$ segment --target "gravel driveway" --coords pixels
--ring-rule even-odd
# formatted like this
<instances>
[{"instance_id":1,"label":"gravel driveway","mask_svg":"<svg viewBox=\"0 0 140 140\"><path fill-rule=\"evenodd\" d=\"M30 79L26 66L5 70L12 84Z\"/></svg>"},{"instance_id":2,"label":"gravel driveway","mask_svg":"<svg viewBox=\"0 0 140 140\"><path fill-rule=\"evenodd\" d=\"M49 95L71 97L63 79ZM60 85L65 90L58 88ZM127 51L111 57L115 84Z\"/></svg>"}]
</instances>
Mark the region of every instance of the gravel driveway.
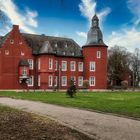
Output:
<instances>
[{"instance_id":1,"label":"gravel driveway","mask_svg":"<svg viewBox=\"0 0 140 140\"><path fill-rule=\"evenodd\" d=\"M98 140L98 139L105 140L140 140L140 121L125 118L104 114L88 111L83 110L79 109L63 107L54 105L47 104L39 102L30 101L13 99L9 98L1 97L0 100L0 104L1 104L13 107L24 110L25 111L34 113L42 115L46 115L61 122L82 132L84 132L89 135Z\"/></svg>"}]
</instances>

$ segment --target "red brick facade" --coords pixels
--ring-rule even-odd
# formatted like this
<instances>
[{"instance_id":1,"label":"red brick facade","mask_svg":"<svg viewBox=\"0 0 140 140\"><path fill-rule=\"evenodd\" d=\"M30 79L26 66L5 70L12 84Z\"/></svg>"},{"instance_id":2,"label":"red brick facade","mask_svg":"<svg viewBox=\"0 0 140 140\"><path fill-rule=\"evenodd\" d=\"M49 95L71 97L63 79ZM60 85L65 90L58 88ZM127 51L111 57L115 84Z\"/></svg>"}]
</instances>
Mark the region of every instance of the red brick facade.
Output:
<instances>
[{"instance_id":1,"label":"red brick facade","mask_svg":"<svg viewBox=\"0 0 140 140\"><path fill-rule=\"evenodd\" d=\"M33 54L32 48L28 45L18 28L18 26L14 25L12 31L7 34L3 39L2 44L0 48L0 89L46 89L67 89L70 85L70 79L73 78L78 89L82 89L83 80L89 80L89 85L88 89L106 89L107 85L107 47L104 45L87 45L83 46L81 51L82 55L81 57L69 56L61 56L49 53L39 54ZM24 66L25 61L29 62L29 66L27 65ZM20 61L23 60L23 64L20 65Z\"/></svg>"}]
</instances>

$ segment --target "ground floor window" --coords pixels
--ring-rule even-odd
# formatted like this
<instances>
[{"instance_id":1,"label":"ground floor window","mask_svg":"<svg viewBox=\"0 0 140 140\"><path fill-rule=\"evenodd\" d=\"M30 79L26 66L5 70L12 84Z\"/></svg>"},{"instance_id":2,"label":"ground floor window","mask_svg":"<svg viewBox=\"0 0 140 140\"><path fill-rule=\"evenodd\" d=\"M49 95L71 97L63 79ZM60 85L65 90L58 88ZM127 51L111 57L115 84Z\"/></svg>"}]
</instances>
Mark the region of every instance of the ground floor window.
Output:
<instances>
[{"instance_id":1,"label":"ground floor window","mask_svg":"<svg viewBox=\"0 0 140 140\"><path fill-rule=\"evenodd\" d=\"M33 76L30 76L28 80L28 86L33 86L34 84L34 80Z\"/></svg>"},{"instance_id":2,"label":"ground floor window","mask_svg":"<svg viewBox=\"0 0 140 140\"><path fill-rule=\"evenodd\" d=\"M59 77L55 76L55 81L54 86L57 87L57 82L58 78Z\"/></svg>"},{"instance_id":3,"label":"ground floor window","mask_svg":"<svg viewBox=\"0 0 140 140\"><path fill-rule=\"evenodd\" d=\"M49 87L51 87L53 83L53 76L51 75L49 75L49 81L48 79L49 83Z\"/></svg>"},{"instance_id":4,"label":"ground floor window","mask_svg":"<svg viewBox=\"0 0 140 140\"><path fill-rule=\"evenodd\" d=\"M61 78L61 82L62 86L67 86L67 77L66 76L62 76Z\"/></svg>"},{"instance_id":5,"label":"ground floor window","mask_svg":"<svg viewBox=\"0 0 140 140\"><path fill-rule=\"evenodd\" d=\"M40 75L38 75L38 86L40 86Z\"/></svg>"},{"instance_id":6,"label":"ground floor window","mask_svg":"<svg viewBox=\"0 0 140 140\"><path fill-rule=\"evenodd\" d=\"M95 77L93 76L92 75L89 79L89 85L91 86L95 86Z\"/></svg>"},{"instance_id":7,"label":"ground floor window","mask_svg":"<svg viewBox=\"0 0 140 140\"><path fill-rule=\"evenodd\" d=\"M78 78L78 86L81 86L79 87L83 86L83 78L84 77L80 76Z\"/></svg>"}]
</instances>

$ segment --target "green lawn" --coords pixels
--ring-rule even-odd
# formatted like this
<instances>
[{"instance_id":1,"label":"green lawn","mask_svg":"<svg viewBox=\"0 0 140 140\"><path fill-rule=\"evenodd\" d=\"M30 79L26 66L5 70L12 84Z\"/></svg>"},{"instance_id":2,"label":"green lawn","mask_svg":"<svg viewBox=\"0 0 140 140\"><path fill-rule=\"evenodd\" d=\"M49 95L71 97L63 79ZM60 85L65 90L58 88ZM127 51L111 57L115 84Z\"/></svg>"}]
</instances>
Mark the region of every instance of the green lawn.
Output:
<instances>
[{"instance_id":1,"label":"green lawn","mask_svg":"<svg viewBox=\"0 0 140 140\"><path fill-rule=\"evenodd\" d=\"M112 113L135 117L140 118L140 93L130 93L125 92L115 93L116 92L110 93L105 92L101 93L94 92L92 93L77 93L76 97L75 98L71 98L67 97L64 93L47 93L49 92L43 93L39 92L31 93L25 93L7 92L0 92L0 96L7 96L19 99L24 99L36 101L39 101L47 103L73 107L84 108L88 109L95 110Z\"/></svg>"}]
</instances>

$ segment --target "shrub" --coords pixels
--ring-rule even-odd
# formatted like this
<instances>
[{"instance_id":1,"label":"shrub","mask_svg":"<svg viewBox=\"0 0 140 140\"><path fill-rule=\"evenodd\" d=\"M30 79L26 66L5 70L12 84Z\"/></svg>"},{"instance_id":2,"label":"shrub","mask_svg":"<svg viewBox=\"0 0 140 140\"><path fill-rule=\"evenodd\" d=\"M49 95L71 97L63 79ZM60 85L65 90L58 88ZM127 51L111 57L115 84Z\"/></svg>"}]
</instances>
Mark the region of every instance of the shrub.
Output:
<instances>
[{"instance_id":1,"label":"shrub","mask_svg":"<svg viewBox=\"0 0 140 140\"><path fill-rule=\"evenodd\" d=\"M72 96L73 98L76 93L76 88L75 83L72 79L70 82L70 86L67 90L66 94L72 98Z\"/></svg>"}]
</instances>

